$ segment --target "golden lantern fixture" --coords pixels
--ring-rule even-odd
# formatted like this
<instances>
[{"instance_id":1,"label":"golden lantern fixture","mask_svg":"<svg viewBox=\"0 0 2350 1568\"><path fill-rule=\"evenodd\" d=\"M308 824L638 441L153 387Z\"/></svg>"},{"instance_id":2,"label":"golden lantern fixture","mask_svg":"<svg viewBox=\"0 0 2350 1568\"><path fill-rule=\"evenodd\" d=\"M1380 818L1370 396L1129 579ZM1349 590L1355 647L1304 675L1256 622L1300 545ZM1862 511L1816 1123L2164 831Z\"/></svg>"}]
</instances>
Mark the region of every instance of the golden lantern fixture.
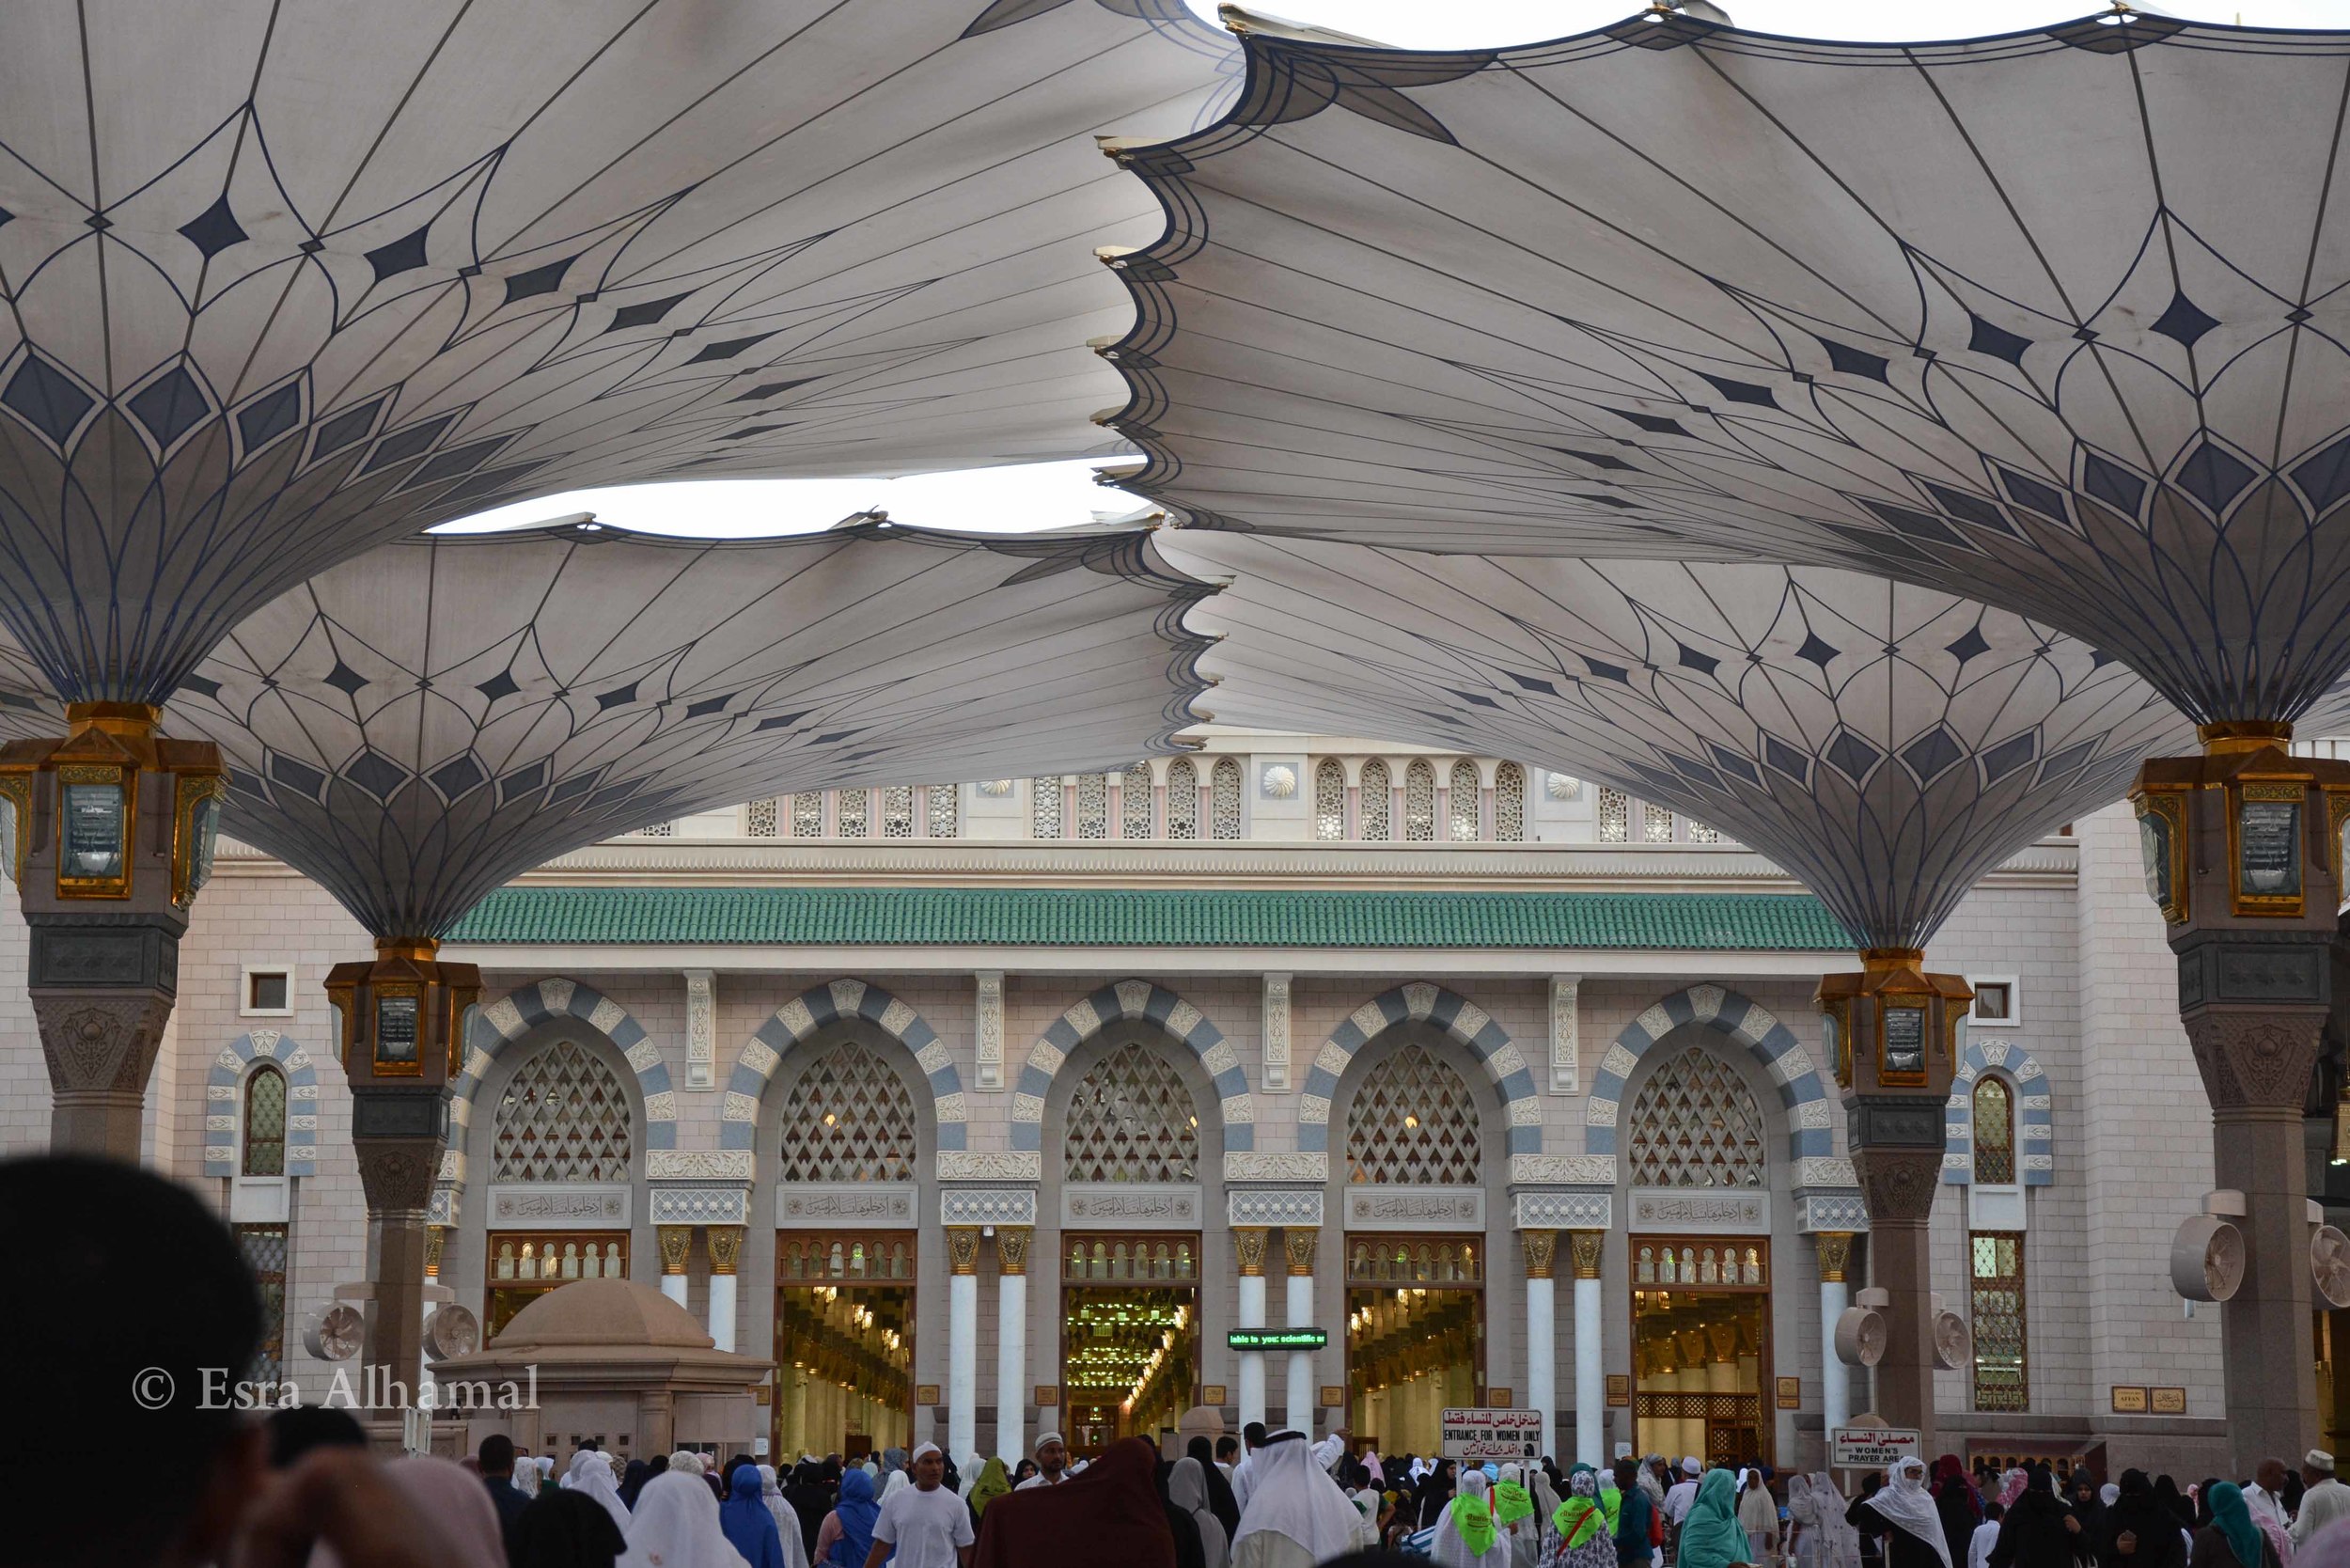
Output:
<instances>
[{"instance_id":1,"label":"golden lantern fixture","mask_svg":"<svg viewBox=\"0 0 2350 1568\"><path fill-rule=\"evenodd\" d=\"M1961 977L1924 972L1922 952L1913 949L1874 949L1862 951L1862 970L1823 976L1816 996L1838 1083L1845 1089L1866 1094L1881 1090L1914 1091L1947 1088L1963 1047L1974 991Z\"/></svg>"},{"instance_id":2,"label":"golden lantern fixture","mask_svg":"<svg viewBox=\"0 0 2350 1568\"><path fill-rule=\"evenodd\" d=\"M2138 819L2146 887L2170 926L2183 926L2200 913L2249 920L2331 917L2331 909L2311 907L2312 873L2341 886L2343 830L2350 823L2350 762L2291 755L2291 726L2277 722L2201 725L2202 755L2148 760L2129 792Z\"/></svg>"},{"instance_id":3,"label":"golden lantern fixture","mask_svg":"<svg viewBox=\"0 0 2350 1568\"><path fill-rule=\"evenodd\" d=\"M65 739L11 742L0 747L0 867L24 895L27 910L103 902L185 911L211 874L227 777L214 744L158 736L161 708L144 704L93 702L69 705Z\"/></svg>"}]
</instances>

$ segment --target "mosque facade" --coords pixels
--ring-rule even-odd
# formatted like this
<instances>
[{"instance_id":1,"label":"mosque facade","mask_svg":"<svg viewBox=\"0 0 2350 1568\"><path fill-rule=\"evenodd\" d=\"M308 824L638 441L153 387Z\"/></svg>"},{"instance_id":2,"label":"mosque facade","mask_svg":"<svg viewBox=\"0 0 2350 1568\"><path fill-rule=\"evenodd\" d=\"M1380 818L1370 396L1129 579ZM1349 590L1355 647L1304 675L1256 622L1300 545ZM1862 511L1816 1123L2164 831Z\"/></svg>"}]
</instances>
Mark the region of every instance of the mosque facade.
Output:
<instances>
[{"instance_id":1,"label":"mosque facade","mask_svg":"<svg viewBox=\"0 0 2350 1568\"><path fill-rule=\"evenodd\" d=\"M1557 1455L1643 1451L1816 1466L1825 1429L1872 1408L1869 1372L1838 1353L1837 1324L1870 1290L1869 1228L1812 998L1821 973L1853 967L1849 938L1794 882L1711 826L1602 785L1508 761L1344 738L1213 730L1203 750L1114 774L802 793L661 824L562 856L494 896L455 930L440 955L484 970L430 1215L433 1277L493 1334L539 1294L577 1277L654 1281L733 1350L773 1360L755 1421L771 1452L847 1451L935 1438L961 1451L1018 1453L1047 1429L1087 1452L1125 1433L1167 1431L1191 1405L1429 1452L1445 1408L1532 1410ZM2170 1238L2212 1187L2208 1113L2126 806L2032 842L1982 880L1929 947L1929 964L1974 986L1932 1227L1934 1287L1961 1325L1935 1388L1942 1446L1959 1453L2203 1472L2226 1450L2219 1314L2172 1289ZM278 861L226 842L181 949L179 1001L149 1092L144 1158L220 1205L272 1292L270 1373L325 1384L303 1325L368 1269L366 1215L323 975L368 938L325 891ZM1 985L8 1147L44 1146L47 1084L21 982ZM2328 1435L2339 1439L2327 1315L2311 1330ZM2310 1121L2314 1191L2326 1189L2334 1130ZM10 915L0 965L22 971L25 932Z\"/></svg>"}]
</instances>

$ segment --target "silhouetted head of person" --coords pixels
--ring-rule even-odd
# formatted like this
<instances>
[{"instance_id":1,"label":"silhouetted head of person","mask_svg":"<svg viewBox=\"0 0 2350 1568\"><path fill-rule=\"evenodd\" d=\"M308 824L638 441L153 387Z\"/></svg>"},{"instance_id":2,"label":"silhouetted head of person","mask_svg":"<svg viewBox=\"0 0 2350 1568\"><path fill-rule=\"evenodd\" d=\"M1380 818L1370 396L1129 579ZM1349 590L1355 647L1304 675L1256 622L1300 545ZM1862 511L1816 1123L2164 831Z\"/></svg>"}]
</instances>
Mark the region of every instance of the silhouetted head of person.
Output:
<instances>
[{"instance_id":1,"label":"silhouetted head of person","mask_svg":"<svg viewBox=\"0 0 2350 1568\"><path fill-rule=\"evenodd\" d=\"M263 1429L234 1408L234 1385L248 1377L263 1329L258 1294L233 1235L183 1187L129 1166L85 1156L45 1156L0 1162L0 1320L12 1336L10 1391L19 1416L0 1435L0 1463L21 1505L0 1537L0 1564L9 1568L144 1568L210 1561L218 1555L262 1471ZM119 1474L86 1456L117 1450L144 1455L135 1506L125 1506Z\"/></svg>"},{"instance_id":2,"label":"silhouetted head of person","mask_svg":"<svg viewBox=\"0 0 2350 1568\"><path fill-rule=\"evenodd\" d=\"M347 1409L321 1404L306 1404L274 1411L265 1423L268 1435L268 1463L272 1469L288 1469L306 1453L321 1448L348 1447L364 1449L367 1445L366 1434L358 1421Z\"/></svg>"}]
</instances>

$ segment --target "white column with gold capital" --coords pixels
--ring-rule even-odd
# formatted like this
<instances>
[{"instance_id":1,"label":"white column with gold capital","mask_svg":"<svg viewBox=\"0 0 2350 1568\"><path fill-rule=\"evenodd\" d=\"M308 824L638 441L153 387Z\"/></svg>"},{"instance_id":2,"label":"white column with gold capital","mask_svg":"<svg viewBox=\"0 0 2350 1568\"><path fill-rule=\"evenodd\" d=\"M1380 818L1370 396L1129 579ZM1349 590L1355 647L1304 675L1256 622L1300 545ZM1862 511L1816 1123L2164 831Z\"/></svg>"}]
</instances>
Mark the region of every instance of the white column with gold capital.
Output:
<instances>
[{"instance_id":1,"label":"white column with gold capital","mask_svg":"<svg viewBox=\"0 0 2350 1568\"><path fill-rule=\"evenodd\" d=\"M1026 1456L1025 1408L1027 1386L1026 1352L1026 1273L1033 1232L1029 1226L997 1226L995 1237L999 1266L997 1400L996 1455L1010 1468Z\"/></svg>"},{"instance_id":2,"label":"white column with gold capital","mask_svg":"<svg viewBox=\"0 0 2350 1568\"><path fill-rule=\"evenodd\" d=\"M661 1259L660 1289L663 1294L682 1307L686 1306L688 1298L686 1265L692 1239L692 1227L683 1225L662 1225L655 1229Z\"/></svg>"},{"instance_id":3,"label":"white column with gold capital","mask_svg":"<svg viewBox=\"0 0 2350 1568\"><path fill-rule=\"evenodd\" d=\"M1268 1243L1267 1226L1238 1226L1232 1231L1239 1274L1235 1326L1246 1329L1266 1327L1266 1290L1264 1265ZM1238 1408L1241 1424L1264 1421L1266 1387L1264 1352L1259 1351L1238 1352Z\"/></svg>"},{"instance_id":4,"label":"white column with gold capital","mask_svg":"<svg viewBox=\"0 0 2350 1568\"><path fill-rule=\"evenodd\" d=\"M1814 1234L1821 1285L1822 1366L1822 1403L1824 1430L1829 1433L1848 1423L1851 1411L1850 1370L1839 1356L1836 1341L1836 1327L1849 1303L1847 1278L1853 1233L1823 1231Z\"/></svg>"},{"instance_id":5,"label":"white column with gold capital","mask_svg":"<svg viewBox=\"0 0 2350 1568\"><path fill-rule=\"evenodd\" d=\"M1574 1307L1575 1347L1575 1450L1577 1462L1603 1468L1607 1462L1606 1439L1602 1262L1606 1231L1579 1230L1569 1232L1574 1274Z\"/></svg>"},{"instance_id":6,"label":"white column with gold capital","mask_svg":"<svg viewBox=\"0 0 2350 1568\"><path fill-rule=\"evenodd\" d=\"M1290 1225L1283 1230L1287 1269L1284 1325L1291 1328L1311 1327L1314 1314L1315 1280L1314 1277L1319 1228ZM1314 1353L1309 1350L1292 1350L1288 1355L1286 1370L1286 1426L1311 1437L1318 1395Z\"/></svg>"},{"instance_id":7,"label":"white column with gold capital","mask_svg":"<svg viewBox=\"0 0 2350 1568\"><path fill-rule=\"evenodd\" d=\"M966 1455L976 1450L978 1285L977 1272L980 1237L979 1227L956 1226L947 1228L950 1267L948 1302L949 1323L949 1359L948 1384L948 1420L947 1449L951 1453Z\"/></svg>"},{"instance_id":8,"label":"white column with gold capital","mask_svg":"<svg viewBox=\"0 0 2350 1568\"><path fill-rule=\"evenodd\" d=\"M745 1231L744 1227L714 1225L706 1229L706 1239L711 1260L708 1313L708 1328L717 1350L729 1353L737 1349L738 1266Z\"/></svg>"},{"instance_id":9,"label":"white column with gold capital","mask_svg":"<svg viewBox=\"0 0 2350 1568\"><path fill-rule=\"evenodd\" d=\"M1526 1356L1528 1386L1523 1407L1541 1413L1541 1450L1546 1455L1555 1450L1557 1384L1555 1281L1554 1273L1558 1231L1547 1229L1524 1229L1518 1231L1526 1271Z\"/></svg>"}]
</instances>

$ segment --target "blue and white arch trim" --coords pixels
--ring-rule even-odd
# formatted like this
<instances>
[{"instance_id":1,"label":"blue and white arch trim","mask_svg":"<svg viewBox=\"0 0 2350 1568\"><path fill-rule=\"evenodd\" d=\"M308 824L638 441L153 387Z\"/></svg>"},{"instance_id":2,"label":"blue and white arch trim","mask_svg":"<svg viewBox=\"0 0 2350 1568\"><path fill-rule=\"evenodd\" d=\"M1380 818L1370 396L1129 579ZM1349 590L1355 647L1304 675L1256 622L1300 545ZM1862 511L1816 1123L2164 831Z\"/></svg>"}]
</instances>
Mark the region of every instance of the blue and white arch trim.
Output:
<instances>
[{"instance_id":1,"label":"blue and white arch trim","mask_svg":"<svg viewBox=\"0 0 2350 1568\"><path fill-rule=\"evenodd\" d=\"M1705 983L1667 996L1644 1011L1616 1038L1594 1077L1587 1107L1586 1152L1594 1154L1617 1154L1624 1086L1642 1057L1661 1039L1684 1025L1703 1025L1745 1048L1771 1077L1789 1120L1789 1157L1796 1161L1830 1158L1836 1108L1807 1050L1776 1016L1742 994Z\"/></svg>"},{"instance_id":2,"label":"blue and white arch trim","mask_svg":"<svg viewBox=\"0 0 2350 1568\"><path fill-rule=\"evenodd\" d=\"M1301 1151L1327 1153L1332 1098L1344 1073L1357 1051L1389 1027L1410 1021L1424 1022L1442 1030L1471 1052L1496 1086L1504 1104L1508 1130L1507 1152L1513 1157L1543 1153L1542 1112L1530 1069L1506 1032L1480 1006L1433 982L1413 981L1383 993L1356 1010L1321 1046L1304 1082L1299 1109L1298 1141Z\"/></svg>"},{"instance_id":3,"label":"blue and white arch trim","mask_svg":"<svg viewBox=\"0 0 2350 1568\"><path fill-rule=\"evenodd\" d=\"M2054 1123L2049 1081L2042 1065L2015 1040L1973 1038L1971 1030L1946 1107L1946 1149L1942 1178L1945 1184L1973 1185L1972 1094L1978 1080L1987 1073L2007 1078L2014 1094L2017 1174L2023 1186L2053 1185Z\"/></svg>"},{"instance_id":4,"label":"blue and white arch trim","mask_svg":"<svg viewBox=\"0 0 2350 1568\"><path fill-rule=\"evenodd\" d=\"M255 1029L230 1043L216 1055L209 1070L206 1088L206 1133L202 1166L207 1176L230 1177L238 1175L239 1138L245 1084L257 1061L274 1061L286 1074L288 1085L285 1174L291 1178L316 1175L318 1083L313 1060L306 1048L274 1029Z\"/></svg>"},{"instance_id":5,"label":"blue and white arch trim","mask_svg":"<svg viewBox=\"0 0 2350 1568\"><path fill-rule=\"evenodd\" d=\"M1254 1103L1235 1049L1197 1008L1167 989L1137 978L1107 984L1067 1010L1031 1047L1014 1088L1010 1112L1011 1149L1020 1152L1041 1152L1043 1107L1051 1084L1071 1053L1114 1022L1145 1019L1197 1055L1219 1096L1225 1153L1254 1151Z\"/></svg>"},{"instance_id":6,"label":"blue and white arch trim","mask_svg":"<svg viewBox=\"0 0 2350 1568\"><path fill-rule=\"evenodd\" d=\"M668 1071L648 1031L621 1006L588 985L563 978L549 978L517 989L478 1010L469 1029L467 1057L462 1071L452 1086L450 1146L445 1154L440 1182L448 1186L464 1182L463 1130L469 1128L476 1099L493 1063L508 1043L550 1022L566 1017L579 1019L622 1052L636 1080L644 1104L647 1151L666 1151L677 1148L677 1108Z\"/></svg>"},{"instance_id":7,"label":"blue and white arch trim","mask_svg":"<svg viewBox=\"0 0 2350 1568\"><path fill-rule=\"evenodd\" d=\"M945 1044L911 1006L881 987L845 977L808 990L777 1010L743 1047L729 1078L721 1113L720 1148L735 1152L755 1149L760 1100L785 1052L822 1029L841 1022L862 1020L876 1026L912 1052L932 1090L938 1151L963 1152L967 1147L967 1114L961 1077Z\"/></svg>"}]
</instances>

